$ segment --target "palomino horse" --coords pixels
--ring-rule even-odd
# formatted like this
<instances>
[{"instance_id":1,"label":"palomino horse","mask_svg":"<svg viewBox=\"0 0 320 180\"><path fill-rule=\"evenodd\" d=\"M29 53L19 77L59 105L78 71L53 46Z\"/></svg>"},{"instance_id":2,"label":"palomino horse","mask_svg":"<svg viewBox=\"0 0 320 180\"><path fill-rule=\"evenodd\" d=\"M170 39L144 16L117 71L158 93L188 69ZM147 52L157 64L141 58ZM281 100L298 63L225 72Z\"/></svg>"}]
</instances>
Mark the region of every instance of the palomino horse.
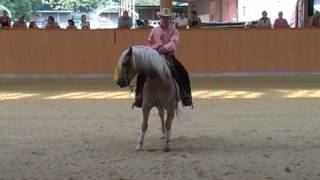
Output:
<instances>
[{"instance_id":1,"label":"palomino horse","mask_svg":"<svg viewBox=\"0 0 320 180\"><path fill-rule=\"evenodd\" d=\"M147 77L143 90L143 104L142 108L143 116L143 122L141 127L141 131L136 148L138 150L143 150L144 138L148 125L148 121L150 110L155 106L158 110L162 125L162 136L165 140L165 144L164 151L170 151L169 144L171 136L171 127L178 104L179 98L179 91L178 86L172 76L164 56L159 54L156 50L145 46L134 46L125 50L122 54L118 62L119 78L117 84L122 88L130 86L131 81L138 73L144 73ZM165 109L167 112L167 117L164 123L164 115Z\"/></svg>"}]
</instances>

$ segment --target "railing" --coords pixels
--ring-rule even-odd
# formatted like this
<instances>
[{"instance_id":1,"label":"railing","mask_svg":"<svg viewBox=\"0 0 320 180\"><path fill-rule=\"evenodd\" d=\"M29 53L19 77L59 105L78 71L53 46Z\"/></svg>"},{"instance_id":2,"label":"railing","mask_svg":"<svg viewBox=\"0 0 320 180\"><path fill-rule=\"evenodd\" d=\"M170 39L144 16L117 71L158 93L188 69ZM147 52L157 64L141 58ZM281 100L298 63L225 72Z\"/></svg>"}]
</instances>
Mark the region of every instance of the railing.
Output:
<instances>
[{"instance_id":1,"label":"railing","mask_svg":"<svg viewBox=\"0 0 320 180\"><path fill-rule=\"evenodd\" d=\"M320 49L318 43L320 40L320 29L282 29L278 30L240 29L193 29L180 31L181 37L178 47L177 56L186 66L190 72L205 73L244 72L320 72ZM148 34L150 30L145 29L139 30L99 30L81 31L77 30L73 31L61 30L20 30L0 31L0 73L25 73L48 74L91 73L112 73L121 52L126 48L132 45L138 45L145 44Z\"/></svg>"}]
</instances>

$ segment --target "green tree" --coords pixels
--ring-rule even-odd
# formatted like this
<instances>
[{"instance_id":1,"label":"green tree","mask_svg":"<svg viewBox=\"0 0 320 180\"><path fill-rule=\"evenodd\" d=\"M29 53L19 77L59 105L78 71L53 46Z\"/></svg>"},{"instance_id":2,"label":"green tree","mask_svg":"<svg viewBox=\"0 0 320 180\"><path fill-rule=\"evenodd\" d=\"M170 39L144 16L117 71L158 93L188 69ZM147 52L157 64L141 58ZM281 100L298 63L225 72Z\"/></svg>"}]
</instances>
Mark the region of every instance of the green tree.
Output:
<instances>
[{"instance_id":1,"label":"green tree","mask_svg":"<svg viewBox=\"0 0 320 180\"><path fill-rule=\"evenodd\" d=\"M116 3L120 0L44 0L44 3L50 5L52 8L57 9L69 10L76 11L92 11L100 7L104 7L109 5L112 4L118 4Z\"/></svg>"},{"instance_id":2,"label":"green tree","mask_svg":"<svg viewBox=\"0 0 320 180\"><path fill-rule=\"evenodd\" d=\"M27 17L28 19L31 15L33 11L34 12L41 6L42 2L42 0L0 0L0 4L1 4L8 8L12 14L13 18L16 18L23 15Z\"/></svg>"},{"instance_id":3,"label":"green tree","mask_svg":"<svg viewBox=\"0 0 320 180\"><path fill-rule=\"evenodd\" d=\"M93 10L97 8L99 4L99 1L97 0L60 0L60 3L64 9L76 11L78 11L82 8L89 10Z\"/></svg>"},{"instance_id":4,"label":"green tree","mask_svg":"<svg viewBox=\"0 0 320 180\"><path fill-rule=\"evenodd\" d=\"M30 0L14 0L11 2L13 2L15 6L14 7L14 12L15 12L14 14L15 18L19 17L23 15L29 17L31 16L32 10L31 4Z\"/></svg>"},{"instance_id":5,"label":"green tree","mask_svg":"<svg viewBox=\"0 0 320 180\"><path fill-rule=\"evenodd\" d=\"M14 14L14 9L15 5L13 4L11 0L0 0L0 4L4 6L9 9L12 14Z\"/></svg>"},{"instance_id":6,"label":"green tree","mask_svg":"<svg viewBox=\"0 0 320 180\"><path fill-rule=\"evenodd\" d=\"M43 3L42 4L42 0L30 0L31 4L31 8L33 11L34 13L36 11L40 8Z\"/></svg>"},{"instance_id":7,"label":"green tree","mask_svg":"<svg viewBox=\"0 0 320 180\"><path fill-rule=\"evenodd\" d=\"M155 6L160 5L160 0L136 0L136 5L157 5Z\"/></svg>"}]
</instances>

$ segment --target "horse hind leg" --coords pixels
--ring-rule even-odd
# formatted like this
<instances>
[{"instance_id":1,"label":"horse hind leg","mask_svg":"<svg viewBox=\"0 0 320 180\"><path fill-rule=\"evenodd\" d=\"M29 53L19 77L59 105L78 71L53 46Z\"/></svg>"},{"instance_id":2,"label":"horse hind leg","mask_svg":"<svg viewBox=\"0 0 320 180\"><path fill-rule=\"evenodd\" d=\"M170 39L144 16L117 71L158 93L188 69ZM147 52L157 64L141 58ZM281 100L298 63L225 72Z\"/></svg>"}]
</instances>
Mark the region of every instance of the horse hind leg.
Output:
<instances>
[{"instance_id":1,"label":"horse hind leg","mask_svg":"<svg viewBox=\"0 0 320 180\"><path fill-rule=\"evenodd\" d=\"M165 139L165 131L164 116L164 109L160 107L157 107L161 121L162 131L161 139Z\"/></svg>"},{"instance_id":2,"label":"horse hind leg","mask_svg":"<svg viewBox=\"0 0 320 180\"><path fill-rule=\"evenodd\" d=\"M141 132L140 132L138 140L138 144L136 146L136 150L141 151L143 150L144 140L145 134L147 130L148 126L148 120L151 108L144 107L142 108L143 116L143 120L141 128Z\"/></svg>"},{"instance_id":3,"label":"horse hind leg","mask_svg":"<svg viewBox=\"0 0 320 180\"><path fill-rule=\"evenodd\" d=\"M174 116L174 111L171 111L171 110L167 112L167 119L165 123L165 145L164 150L165 152L169 152L170 151L169 142L171 138L171 127Z\"/></svg>"}]
</instances>

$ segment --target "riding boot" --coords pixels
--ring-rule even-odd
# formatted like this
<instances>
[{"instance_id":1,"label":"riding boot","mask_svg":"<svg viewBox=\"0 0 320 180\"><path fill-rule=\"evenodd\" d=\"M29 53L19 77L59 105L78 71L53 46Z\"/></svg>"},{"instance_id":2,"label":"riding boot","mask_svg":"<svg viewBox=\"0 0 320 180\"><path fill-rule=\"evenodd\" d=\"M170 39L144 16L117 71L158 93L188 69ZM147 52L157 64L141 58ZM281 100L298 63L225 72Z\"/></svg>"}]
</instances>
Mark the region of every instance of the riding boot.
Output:
<instances>
[{"instance_id":1,"label":"riding boot","mask_svg":"<svg viewBox=\"0 0 320 180\"><path fill-rule=\"evenodd\" d=\"M191 106L193 109L193 104L191 95L188 94L190 93L182 92L181 91L182 96L181 94L182 104L184 106Z\"/></svg>"},{"instance_id":2,"label":"riding boot","mask_svg":"<svg viewBox=\"0 0 320 180\"><path fill-rule=\"evenodd\" d=\"M146 76L142 73L140 73L139 75L138 73L137 80L135 94L135 100L132 105L132 110L134 107L141 108L143 104L143 87L146 80Z\"/></svg>"},{"instance_id":3,"label":"riding boot","mask_svg":"<svg viewBox=\"0 0 320 180\"><path fill-rule=\"evenodd\" d=\"M184 106L189 106L193 107L192 96L191 92L190 81L188 73L184 66L177 60L173 54L167 54L166 57L169 61L170 65L170 69L172 74L178 85L180 90L180 95L183 107Z\"/></svg>"},{"instance_id":4,"label":"riding boot","mask_svg":"<svg viewBox=\"0 0 320 180\"><path fill-rule=\"evenodd\" d=\"M135 99L135 100L132 105L132 109L134 109L134 107L141 108L142 108L143 100L143 96L141 92L140 94L136 94Z\"/></svg>"}]
</instances>

